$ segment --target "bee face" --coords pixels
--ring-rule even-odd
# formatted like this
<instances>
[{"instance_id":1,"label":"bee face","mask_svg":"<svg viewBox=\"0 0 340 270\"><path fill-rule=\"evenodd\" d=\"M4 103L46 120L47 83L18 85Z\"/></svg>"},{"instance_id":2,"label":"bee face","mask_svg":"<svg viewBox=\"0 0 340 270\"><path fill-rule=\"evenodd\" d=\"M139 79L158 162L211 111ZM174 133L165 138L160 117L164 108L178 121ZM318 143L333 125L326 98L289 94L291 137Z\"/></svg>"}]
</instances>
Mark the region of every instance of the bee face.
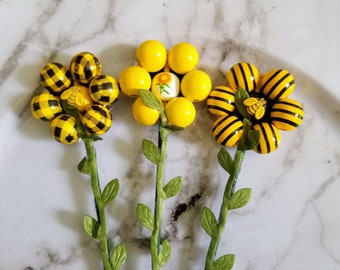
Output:
<instances>
[{"instance_id":1,"label":"bee face","mask_svg":"<svg viewBox=\"0 0 340 270\"><path fill-rule=\"evenodd\" d=\"M231 88L223 86L219 86L215 88L210 92L210 93L207 100L207 106L210 113L220 116L228 115L229 114L235 111L235 93Z\"/></svg>"},{"instance_id":2,"label":"bee face","mask_svg":"<svg viewBox=\"0 0 340 270\"><path fill-rule=\"evenodd\" d=\"M71 61L70 68L71 74L73 78L75 81L83 84L87 84L96 76L101 74L102 70L102 66L99 60L94 54L87 52L81 52L73 57Z\"/></svg>"},{"instance_id":3,"label":"bee face","mask_svg":"<svg viewBox=\"0 0 340 270\"><path fill-rule=\"evenodd\" d=\"M68 88L71 84L70 75L68 70L67 67L66 67L59 63L48 63L48 64L44 66L40 73L40 77L41 85L48 90L53 93L59 93Z\"/></svg>"},{"instance_id":4,"label":"bee face","mask_svg":"<svg viewBox=\"0 0 340 270\"><path fill-rule=\"evenodd\" d=\"M278 128L271 124L266 122L262 122L262 123L255 124L253 127L254 130L258 130L260 133L260 137L259 144L255 148L254 150L259 153L264 154L269 153L275 150L276 150L280 143L280 134Z\"/></svg>"},{"instance_id":5,"label":"bee face","mask_svg":"<svg viewBox=\"0 0 340 270\"><path fill-rule=\"evenodd\" d=\"M271 110L270 117L273 124L277 127L282 130L292 130L294 129L302 123L304 115L304 113L302 105L298 102L294 100L290 99L285 99L281 100L280 98L273 106Z\"/></svg>"},{"instance_id":6,"label":"bee face","mask_svg":"<svg viewBox=\"0 0 340 270\"><path fill-rule=\"evenodd\" d=\"M106 75L99 75L101 76L96 76L91 82L89 87L90 93L91 98L97 103L104 105L108 105L113 103L118 97L120 93L120 92L117 81L112 76Z\"/></svg>"},{"instance_id":7,"label":"bee face","mask_svg":"<svg viewBox=\"0 0 340 270\"><path fill-rule=\"evenodd\" d=\"M103 134L107 131L108 131L112 124L112 116L109 110L105 107L104 106L95 104L96 105L92 105L88 106L81 116L80 119L84 127L89 134L95 135L99 135Z\"/></svg>"},{"instance_id":8,"label":"bee face","mask_svg":"<svg viewBox=\"0 0 340 270\"><path fill-rule=\"evenodd\" d=\"M50 129L52 137L59 142L65 144L71 144L75 143L78 139L78 135L75 125L76 127L76 119L73 117L69 115L65 114L61 114L52 120L50 124Z\"/></svg>"},{"instance_id":9,"label":"bee face","mask_svg":"<svg viewBox=\"0 0 340 270\"><path fill-rule=\"evenodd\" d=\"M244 105L247 106L247 111L250 115L254 115L257 120L261 119L264 115L265 113L265 109L264 105L266 104L266 100L263 98L259 99L251 97L246 99L243 102Z\"/></svg>"},{"instance_id":10,"label":"bee face","mask_svg":"<svg viewBox=\"0 0 340 270\"><path fill-rule=\"evenodd\" d=\"M262 93L270 99L272 100L283 99L288 97L293 91L295 86L295 82L294 78L287 70L279 69L275 69L265 74L261 81L262 82L261 89Z\"/></svg>"},{"instance_id":11,"label":"bee face","mask_svg":"<svg viewBox=\"0 0 340 270\"><path fill-rule=\"evenodd\" d=\"M35 118L40 119L44 121L48 121L54 118L54 117L62 112L62 108L60 104L59 99L60 98L56 97L47 91L45 91L40 94L32 98L30 106L31 110L32 113Z\"/></svg>"},{"instance_id":12,"label":"bee face","mask_svg":"<svg viewBox=\"0 0 340 270\"><path fill-rule=\"evenodd\" d=\"M238 142L241 138L243 131L243 123L237 117L233 116L222 116L217 119L213 125L213 136L218 143L224 146L228 147L232 147L238 143Z\"/></svg>"},{"instance_id":13,"label":"bee face","mask_svg":"<svg viewBox=\"0 0 340 270\"><path fill-rule=\"evenodd\" d=\"M247 92L251 92L256 89L258 83L260 79L260 75L258 69L253 65L249 63L243 62L236 64L228 71L227 76L227 81L230 88L232 88L235 92L239 88L241 88L247 91Z\"/></svg>"}]
</instances>

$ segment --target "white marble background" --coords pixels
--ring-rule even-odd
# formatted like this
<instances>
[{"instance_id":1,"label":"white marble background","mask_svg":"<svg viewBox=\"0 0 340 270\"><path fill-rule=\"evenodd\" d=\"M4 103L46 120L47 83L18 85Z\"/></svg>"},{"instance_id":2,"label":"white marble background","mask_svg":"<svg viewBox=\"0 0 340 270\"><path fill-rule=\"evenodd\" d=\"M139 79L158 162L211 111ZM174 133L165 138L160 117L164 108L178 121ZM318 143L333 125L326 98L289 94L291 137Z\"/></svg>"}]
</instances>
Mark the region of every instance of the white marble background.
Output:
<instances>
[{"instance_id":1,"label":"white marble background","mask_svg":"<svg viewBox=\"0 0 340 270\"><path fill-rule=\"evenodd\" d=\"M246 207L231 213L218 253L236 253L235 270L340 270L340 140L339 91L340 61L340 2L336 0L267 1L191 0L154 1L148 0L74 1L48 0L0 0L0 126L1 130L0 155L0 270L101 269L100 259L97 246L82 230L82 218L84 214L94 213L92 195L88 179L76 171L76 166L84 154L82 143L66 147L53 141L49 135L48 126L32 117L28 108L29 101L34 93L39 91L39 70L49 61L59 61L68 64L73 55L84 50L93 52L103 61L104 72L117 77L123 68L133 63L135 46L147 39L158 39L169 47L181 41L188 41L197 46L201 55L200 67L210 74L215 84L224 83L223 74L235 63L242 60L253 62L263 73L274 67L286 68L295 75L297 86L292 96L303 103L306 115L304 123L296 132L283 133L281 147L271 155L247 154L237 187L251 187L253 191L252 199ZM205 204L217 212L226 175L217 165L216 154L219 148L210 136L211 119L202 105L198 105L199 115L194 125L182 132L172 135L169 139L167 178L178 175L184 176L184 191L177 197L166 201L163 233L172 243L173 251L170 261L163 269L194 270L202 269L209 239L199 226L199 213ZM148 232L142 230L135 217L135 206L138 201L153 206L153 191L154 167L141 155L140 146L143 137L154 139L155 128L143 127L133 121L130 110L131 100L123 95L113 109L114 123L111 129L97 145L100 173L102 184L117 176L121 183L121 191L116 201L109 209L109 232L113 243L123 240L128 248L128 258L123 270L149 270ZM188 209L175 220L171 213L181 205Z\"/></svg>"}]
</instances>

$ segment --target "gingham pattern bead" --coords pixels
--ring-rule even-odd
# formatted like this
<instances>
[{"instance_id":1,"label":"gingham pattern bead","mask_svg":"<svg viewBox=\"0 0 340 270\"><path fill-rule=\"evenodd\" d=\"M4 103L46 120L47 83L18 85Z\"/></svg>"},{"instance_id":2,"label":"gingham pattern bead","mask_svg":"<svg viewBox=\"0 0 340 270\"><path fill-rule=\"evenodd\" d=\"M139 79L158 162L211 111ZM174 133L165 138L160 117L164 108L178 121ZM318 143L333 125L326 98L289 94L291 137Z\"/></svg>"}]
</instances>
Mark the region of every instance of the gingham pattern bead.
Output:
<instances>
[{"instance_id":1,"label":"gingham pattern bead","mask_svg":"<svg viewBox=\"0 0 340 270\"><path fill-rule=\"evenodd\" d=\"M112 116L109 110L105 107L101 105L95 104L96 105L92 105L88 106L81 116L80 119L84 127L89 134L95 135L99 135L103 134L107 131L108 131L112 124Z\"/></svg>"},{"instance_id":2,"label":"gingham pattern bead","mask_svg":"<svg viewBox=\"0 0 340 270\"><path fill-rule=\"evenodd\" d=\"M44 121L48 121L54 118L54 117L62 112L62 108L59 101L59 98L53 95L47 91L43 91L42 93L32 98L30 106L31 110L32 113L35 118L40 119Z\"/></svg>"},{"instance_id":3,"label":"gingham pattern bead","mask_svg":"<svg viewBox=\"0 0 340 270\"><path fill-rule=\"evenodd\" d=\"M53 93L59 93L71 86L70 74L69 71L66 67L59 63L48 63L48 64L44 66L40 72L40 77L41 85L48 90Z\"/></svg>"},{"instance_id":4,"label":"gingham pattern bead","mask_svg":"<svg viewBox=\"0 0 340 270\"><path fill-rule=\"evenodd\" d=\"M76 128L76 120L75 118L71 116L66 114L62 114L53 119L50 124L50 129L52 137L59 142L65 144L71 144L75 143L78 139L78 134Z\"/></svg>"},{"instance_id":5,"label":"gingham pattern bead","mask_svg":"<svg viewBox=\"0 0 340 270\"><path fill-rule=\"evenodd\" d=\"M267 97L272 100L274 100L286 98L293 92L295 85L295 81L293 75L290 74L287 70L281 69L274 69L265 74L261 80L262 85L261 86L261 92Z\"/></svg>"},{"instance_id":6,"label":"gingham pattern bead","mask_svg":"<svg viewBox=\"0 0 340 270\"><path fill-rule=\"evenodd\" d=\"M207 105L209 112L213 114L218 116L222 116L227 115L235 111L235 93L231 88L224 86L216 86L210 93L207 99Z\"/></svg>"},{"instance_id":7,"label":"gingham pattern bead","mask_svg":"<svg viewBox=\"0 0 340 270\"><path fill-rule=\"evenodd\" d=\"M260 132L260 136L259 143L255 148L254 150L259 153L264 154L266 154L272 152L277 149L280 143L280 133L277 127L276 127L272 124L265 122L261 122L263 123L258 123L253 126L253 129L258 131Z\"/></svg>"},{"instance_id":8,"label":"gingham pattern bead","mask_svg":"<svg viewBox=\"0 0 340 270\"><path fill-rule=\"evenodd\" d=\"M303 108L301 104L297 101L290 99L280 99L274 104L271 110L270 115L271 122L279 129L288 131L289 130L293 130L301 124L303 120L304 114Z\"/></svg>"},{"instance_id":9,"label":"gingham pattern bead","mask_svg":"<svg viewBox=\"0 0 340 270\"><path fill-rule=\"evenodd\" d=\"M212 130L213 136L218 143L224 146L228 147L232 147L236 145L241 138L243 131L243 123L237 117L233 116L222 116L215 121L213 125L213 129Z\"/></svg>"},{"instance_id":10,"label":"gingham pattern bead","mask_svg":"<svg viewBox=\"0 0 340 270\"><path fill-rule=\"evenodd\" d=\"M101 74L102 70L102 66L98 58L93 54L89 52L82 52L77 54L72 58L70 66L71 75L75 81L83 84L87 84L96 76Z\"/></svg>"},{"instance_id":11,"label":"gingham pattern bead","mask_svg":"<svg viewBox=\"0 0 340 270\"><path fill-rule=\"evenodd\" d=\"M260 79L260 75L258 69L252 64L245 62L241 62L236 64L227 72L227 78L228 86L234 90L235 91L237 91L239 87L240 88L241 88L247 91L247 92L251 92L256 89Z\"/></svg>"},{"instance_id":12,"label":"gingham pattern bead","mask_svg":"<svg viewBox=\"0 0 340 270\"><path fill-rule=\"evenodd\" d=\"M90 93L91 98L97 103L104 105L108 105L114 102L118 97L120 93L118 84L116 80L116 79L111 76L107 75L99 75L94 78L91 82L89 87Z\"/></svg>"}]
</instances>

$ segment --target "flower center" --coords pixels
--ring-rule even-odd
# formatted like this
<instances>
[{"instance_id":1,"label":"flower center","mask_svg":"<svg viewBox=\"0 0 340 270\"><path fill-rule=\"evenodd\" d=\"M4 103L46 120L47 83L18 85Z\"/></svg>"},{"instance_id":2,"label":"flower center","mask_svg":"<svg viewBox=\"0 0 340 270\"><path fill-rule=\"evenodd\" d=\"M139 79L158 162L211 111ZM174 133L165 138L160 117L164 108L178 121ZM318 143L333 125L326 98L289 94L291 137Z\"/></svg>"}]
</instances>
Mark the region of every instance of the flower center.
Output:
<instances>
[{"instance_id":1,"label":"flower center","mask_svg":"<svg viewBox=\"0 0 340 270\"><path fill-rule=\"evenodd\" d=\"M254 115L255 119L259 120L260 119L264 116L265 112L265 108L266 100L263 98L258 99L258 98L251 97L244 100L243 103L247 108L247 112L251 115Z\"/></svg>"}]
</instances>

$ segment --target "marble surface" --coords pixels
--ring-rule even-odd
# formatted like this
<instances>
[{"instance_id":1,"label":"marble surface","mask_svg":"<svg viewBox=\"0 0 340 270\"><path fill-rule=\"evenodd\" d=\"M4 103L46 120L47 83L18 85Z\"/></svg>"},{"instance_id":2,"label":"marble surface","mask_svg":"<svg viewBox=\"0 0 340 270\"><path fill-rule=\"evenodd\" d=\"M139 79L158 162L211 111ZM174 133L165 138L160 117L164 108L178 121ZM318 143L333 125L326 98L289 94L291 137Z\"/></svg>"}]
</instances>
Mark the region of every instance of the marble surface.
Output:
<instances>
[{"instance_id":1,"label":"marble surface","mask_svg":"<svg viewBox=\"0 0 340 270\"><path fill-rule=\"evenodd\" d=\"M0 270L102 269L96 244L82 230L83 214L94 214L92 193L88 179L76 171L76 166L85 153L81 143L70 146L62 145L50 139L48 125L32 118L28 105L33 94L39 91L39 71L47 62L58 61L67 64L73 55L84 50L93 52L102 60L105 73L118 77L121 70L134 62L134 53L137 45L147 39L158 39L169 47L181 41L189 41L197 47L201 56L199 67L209 73L215 85L224 83L224 73L235 63L242 60L254 63L263 72L278 67L287 69L295 76L297 85L292 97L302 102L306 115L303 125L297 131L283 133L281 147L271 155L259 155L253 152L247 153L237 187L251 187L254 192L248 206L231 213L217 254L236 253L235 270L301 270L340 270L340 143L339 88L338 84L340 51L340 4L338 0L287 1L175 0L171 1L131 0L84 1L38 0L0 0L0 38L2 42L0 53L0 125L1 129L0 156L1 187L0 194ZM217 213L227 175L217 166L216 155L219 147L210 136L212 120L204 109L204 105L197 105L199 110L196 123L183 131L170 136L166 178L182 174L184 181L184 188L180 195L165 202L163 232L174 248L170 260L164 269L193 270L203 269L205 253L209 239L200 227L199 214L203 206L209 206ZM153 188L155 167L142 156L140 146L143 138L155 139L156 127L144 127L134 122L131 115L131 99L122 96L112 109L114 124L102 142L96 144L102 185L117 176L121 183L121 191L116 201L108 209L109 236L113 244L124 240L128 251L128 259L122 270L151 269L148 245L149 232L141 228L136 219L135 206L139 201L153 207ZM175 211L184 207L185 211L174 215Z\"/></svg>"}]
</instances>

